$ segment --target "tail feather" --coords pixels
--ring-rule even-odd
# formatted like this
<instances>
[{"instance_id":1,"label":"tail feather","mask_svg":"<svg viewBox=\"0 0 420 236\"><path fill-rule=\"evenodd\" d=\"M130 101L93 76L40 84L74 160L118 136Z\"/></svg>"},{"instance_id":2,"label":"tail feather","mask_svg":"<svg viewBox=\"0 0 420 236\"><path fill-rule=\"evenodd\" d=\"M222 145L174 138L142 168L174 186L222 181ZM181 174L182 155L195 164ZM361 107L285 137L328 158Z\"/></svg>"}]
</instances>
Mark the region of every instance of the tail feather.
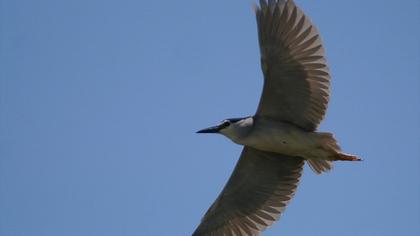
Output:
<instances>
[{"instance_id":1,"label":"tail feather","mask_svg":"<svg viewBox=\"0 0 420 236\"><path fill-rule=\"evenodd\" d=\"M339 145L334 137L332 133L324 132L318 132L320 133L316 133L320 138L321 144L328 148L337 152L340 152L341 150L341 149Z\"/></svg>"},{"instance_id":2,"label":"tail feather","mask_svg":"<svg viewBox=\"0 0 420 236\"><path fill-rule=\"evenodd\" d=\"M326 153L336 153L341 151L341 149L334 137L332 133L324 132L317 132L315 134L319 143L320 149L323 151L319 153L312 153L314 154L313 158L309 158L308 157L307 162L312 170L317 174L321 174L325 172L329 172L333 167L333 165L332 160L328 160L329 158L325 155L329 155Z\"/></svg>"},{"instance_id":3,"label":"tail feather","mask_svg":"<svg viewBox=\"0 0 420 236\"><path fill-rule=\"evenodd\" d=\"M317 174L321 174L324 172L328 172L333 168L333 164L332 161L327 160L315 159L307 159L307 162L311 169Z\"/></svg>"},{"instance_id":4,"label":"tail feather","mask_svg":"<svg viewBox=\"0 0 420 236\"><path fill-rule=\"evenodd\" d=\"M317 136L313 138L317 141L317 146L319 147L306 154L308 155L304 158L308 161L307 162L310 167L316 174L320 174L330 171L333 167L333 161L362 161L359 157L349 154L343 153L339 145L335 139L332 133L324 132L317 132L312 134Z\"/></svg>"}]
</instances>

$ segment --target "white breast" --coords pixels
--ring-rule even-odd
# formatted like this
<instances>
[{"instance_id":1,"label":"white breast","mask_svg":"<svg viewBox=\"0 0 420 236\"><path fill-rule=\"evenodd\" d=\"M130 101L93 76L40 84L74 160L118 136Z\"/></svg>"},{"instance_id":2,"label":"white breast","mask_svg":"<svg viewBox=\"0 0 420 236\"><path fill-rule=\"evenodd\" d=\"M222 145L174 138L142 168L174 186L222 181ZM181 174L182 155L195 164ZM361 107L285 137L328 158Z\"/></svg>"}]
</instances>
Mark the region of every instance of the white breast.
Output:
<instances>
[{"instance_id":1,"label":"white breast","mask_svg":"<svg viewBox=\"0 0 420 236\"><path fill-rule=\"evenodd\" d=\"M305 156L305 153L312 149L314 147L314 143L313 136L310 132L306 132L292 125L286 123L269 121L257 122L252 130L247 137L242 140L240 140L242 144L256 148L256 149L284 154L294 156Z\"/></svg>"}]
</instances>

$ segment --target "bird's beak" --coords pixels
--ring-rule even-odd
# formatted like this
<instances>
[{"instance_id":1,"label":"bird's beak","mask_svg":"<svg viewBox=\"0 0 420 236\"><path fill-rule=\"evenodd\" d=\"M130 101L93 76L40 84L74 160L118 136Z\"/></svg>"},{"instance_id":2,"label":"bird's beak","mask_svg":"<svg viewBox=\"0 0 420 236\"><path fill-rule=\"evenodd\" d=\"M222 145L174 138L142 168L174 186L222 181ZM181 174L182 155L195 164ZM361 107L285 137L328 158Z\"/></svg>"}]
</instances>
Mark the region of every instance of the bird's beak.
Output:
<instances>
[{"instance_id":1,"label":"bird's beak","mask_svg":"<svg viewBox=\"0 0 420 236\"><path fill-rule=\"evenodd\" d=\"M195 133L218 133L220 129L220 126L214 126L212 127L206 128L198 131Z\"/></svg>"}]
</instances>

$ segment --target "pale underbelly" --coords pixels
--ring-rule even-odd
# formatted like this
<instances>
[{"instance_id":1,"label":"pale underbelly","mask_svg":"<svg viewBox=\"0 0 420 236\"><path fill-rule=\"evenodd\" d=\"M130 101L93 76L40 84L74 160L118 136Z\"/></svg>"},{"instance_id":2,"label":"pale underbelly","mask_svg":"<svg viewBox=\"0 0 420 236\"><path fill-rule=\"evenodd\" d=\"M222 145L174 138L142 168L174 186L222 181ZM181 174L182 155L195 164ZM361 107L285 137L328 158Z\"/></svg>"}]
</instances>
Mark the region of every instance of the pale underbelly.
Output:
<instances>
[{"instance_id":1,"label":"pale underbelly","mask_svg":"<svg viewBox=\"0 0 420 236\"><path fill-rule=\"evenodd\" d=\"M260 150L278 153L287 155L292 156L307 157L309 153L313 152L317 147L314 139L312 133L298 132L265 132L261 135L255 134L245 140L243 144Z\"/></svg>"}]
</instances>

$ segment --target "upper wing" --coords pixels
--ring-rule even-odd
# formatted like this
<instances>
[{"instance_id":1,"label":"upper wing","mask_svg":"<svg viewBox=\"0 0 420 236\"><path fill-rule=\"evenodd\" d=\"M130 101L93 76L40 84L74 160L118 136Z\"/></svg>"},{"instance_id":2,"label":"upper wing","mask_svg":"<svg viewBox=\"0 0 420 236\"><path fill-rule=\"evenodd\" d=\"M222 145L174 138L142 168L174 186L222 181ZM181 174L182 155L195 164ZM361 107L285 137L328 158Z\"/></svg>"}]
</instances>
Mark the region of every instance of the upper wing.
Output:
<instances>
[{"instance_id":1,"label":"upper wing","mask_svg":"<svg viewBox=\"0 0 420 236\"><path fill-rule=\"evenodd\" d=\"M265 79L262 95L256 115L292 123L308 131L314 131L324 116L329 99L330 75L324 56L324 52L318 30L292 0L269 0L267 4L266 0L260 0L260 8L256 7L256 14L261 55L261 63Z\"/></svg>"},{"instance_id":2,"label":"upper wing","mask_svg":"<svg viewBox=\"0 0 420 236\"><path fill-rule=\"evenodd\" d=\"M201 223L193 234L193 236L213 235L257 235L276 220L278 219L295 192L301 176L302 169L304 162L302 158L296 157L290 157L280 154L261 151L248 147L244 147L240 158L229 180L223 190L204 216Z\"/></svg>"}]
</instances>

